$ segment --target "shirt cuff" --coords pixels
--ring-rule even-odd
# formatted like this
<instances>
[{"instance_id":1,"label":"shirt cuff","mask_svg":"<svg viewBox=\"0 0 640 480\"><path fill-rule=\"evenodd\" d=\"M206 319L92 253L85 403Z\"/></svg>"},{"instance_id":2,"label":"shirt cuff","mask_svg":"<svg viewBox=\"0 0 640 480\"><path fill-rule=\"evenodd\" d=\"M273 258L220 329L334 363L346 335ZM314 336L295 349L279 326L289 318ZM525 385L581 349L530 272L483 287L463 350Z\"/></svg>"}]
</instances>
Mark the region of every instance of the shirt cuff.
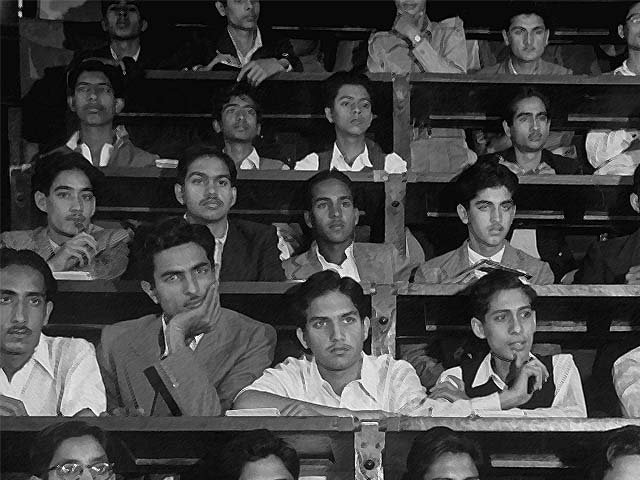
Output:
<instances>
[{"instance_id":1,"label":"shirt cuff","mask_svg":"<svg viewBox=\"0 0 640 480\"><path fill-rule=\"evenodd\" d=\"M473 411L502 411L498 392L493 394L483 397L479 397L471 399L471 403Z\"/></svg>"}]
</instances>

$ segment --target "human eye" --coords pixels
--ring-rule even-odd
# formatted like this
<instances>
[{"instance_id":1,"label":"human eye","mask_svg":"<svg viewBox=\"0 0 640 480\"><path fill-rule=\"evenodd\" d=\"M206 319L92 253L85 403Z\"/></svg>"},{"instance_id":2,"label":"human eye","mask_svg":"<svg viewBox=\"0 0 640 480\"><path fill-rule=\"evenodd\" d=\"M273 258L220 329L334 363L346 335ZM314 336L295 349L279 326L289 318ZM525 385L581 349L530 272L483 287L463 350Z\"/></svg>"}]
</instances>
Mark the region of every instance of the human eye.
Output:
<instances>
[{"instance_id":1,"label":"human eye","mask_svg":"<svg viewBox=\"0 0 640 480\"><path fill-rule=\"evenodd\" d=\"M89 86L87 85L77 85L75 89L76 93L83 94L87 94L89 91Z\"/></svg>"},{"instance_id":2,"label":"human eye","mask_svg":"<svg viewBox=\"0 0 640 480\"><path fill-rule=\"evenodd\" d=\"M342 201L342 206L346 208L351 208L353 206L353 202L350 200L346 199Z\"/></svg>"},{"instance_id":3,"label":"human eye","mask_svg":"<svg viewBox=\"0 0 640 480\"><path fill-rule=\"evenodd\" d=\"M104 463L99 463L95 464L90 467L89 468L94 472L99 475L104 475L111 472L111 466L109 463L103 462Z\"/></svg>"},{"instance_id":4,"label":"human eye","mask_svg":"<svg viewBox=\"0 0 640 480\"><path fill-rule=\"evenodd\" d=\"M327 202L325 201L320 201L315 203L315 208L319 209L323 209L327 207Z\"/></svg>"},{"instance_id":5,"label":"human eye","mask_svg":"<svg viewBox=\"0 0 640 480\"><path fill-rule=\"evenodd\" d=\"M198 176L194 176L190 178L190 183L194 185L199 185L203 183L203 181L202 177Z\"/></svg>"},{"instance_id":6,"label":"human eye","mask_svg":"<svg viewBox=\"0 0 640 480\"><path fill-rule=\"evenodd\" d=\"M229 185L229 180L226 178L222 178L218 180L218 184L221 186L225 187Z\"/></svg>"},{"instance_id":7,"label":"human eye","mask_svg":"<svg viewBox=\"0 0 640 480\"><path fill-rule=\"evenodd\" d=\"M83 200L88 201L92 201L95 197L93 193L89 192L86 192L82 194L82 196Z\"/></svg>"},{"instance_id":8,"label":"human eye","mask_svg":"<svg viewBox=\"0 0 640 480\"><path fill-rule=\"evenodd\" d=\"M209 265L200 265L196 270L197 273L202 275L207 274L211 271L211 266Z\"/></svg>"},{"instance_id":9,"label":"human eye","mask_svg":"<svg viewBox=\"0 0 640 480\"><path fill-rule=\"evenodd\" d=\"M365 101L361 103L361 108L369 110L371 109L371 103L369 101Z\"/></svg>"},{"instance_id":10,"label":"human eye","mask_svg":"<svg viewBox=\"0 0 640 480\"><path fill-rule=\"evenodd\" d=\"M489 204L485 203L479 203L481 204L477 204L477 208L482 211L487 211L489 208Z\"/></svg>"},{"instance_id":11,"label":"human eye","mask_svg":"<svg viewBox=\"0 0 640 480\"><path fill-rule=\"evenodd\" d=\"M8 294L3 294L1 295L0 296L0 303L1 305L5 305L11 303L12 299L12 296Z\"/></svg>"},{"instance_id":12,"label":"human eye","mask_svg":"<svg viewBox=\"0 0 640 480\"><path fill-rule=\"evenodd\" d=\"M540 114L538 117L539 120L546 122L548 120L548 116L545 112L544 114Z\"/></svg>"},{"instance_id":13,"label":"human eye","mask_svg":"<svg viewBox=\"0 0 640 480\"><path fill-rule=\"evenodd\" d=\"M356 319L355 317L351 316L347 316L342 319L343 323L347 324L351 324L355 323Z\"/></svg>"},{"instance_id":14,"label":"human eye","mask_svg":"<svg viewBox=\"0 0 640 480\"><path fill-rule=\"evenodd\" d=\"M312 327L315 329L320 329L325 327L327 322L325 321L327 320L316 320L312 322Z\"/></svg>"},{"instance_id":15,"label":"human eye","mask_svg":"<svg viewBox=\"0 0 640 480\"><path fill-rule=\"evenodd\" d=\"M256 110L252 108L248 108L246 111L247 115L254 117L258 115L257 114Z\"/></svg>"},{"instance_id":16,"label":"human eye","mask_svg":"<svg viewBox=\"0 0 640 480\"><path fill-rule=\"evenodd\" d=\"M175 274L170 274L166 276L165 277L165 281L168 283L174 283L178 281L179 281L180 277L177 273Z\"/></svg>"},{"instance_id":17,"label":"human eye","mask_svg":"<svg viewBox=\"0 0 640 480\"><path fill-rule=\"evenodd\" d=\"M111 94L113 91L112 87L107 85L101 85L98 90L99 94Z\"/></svg>"},{"instance_id":18,"label":"human eye","mask_svg":"<svg viewBox=\"0 0 640 480\"><path fill-rule=\"evenodd\" d=\"M32 306L39 306L43 303L43 299L42 298L38 296L33 296L35 297L30 297L29 302Z\"/></svg>"},{"instance_id":19,"label":"human eye","mask_svg":"<svg viewBox=\"0 0 640 480\"><path fill-rule=\"evenodd\" d=\"M509 211L513 208L513 204L511 203L506 203L501 205L503 210L505 211Z\"/></svg>"},{"instance_id":20,"label":"human eye","mask_svg":"<svg viewBox=\"0 0 640 480\"><path fill-rule=\"evenodd\" d=\"M83 467L79 464L77 463L73 463L69 462L71 463L66 463L58 467L59 472L63 475L79 475L82 468Z\"/></svg>"},{"instance_id":21,"label":"human eye","mask_svg":"<svg viewBox=\"0 0 640 480\"><path fill-rule=\"evenodd\" d=\"M529 309L522 311L521 314L522 318L527 319L531 318L533 315L533 311Z\"/></svg>"},{"instance_id":22,"label":"human eye","mask_svg":"<svg viewBox=\"0 0 640 480\"><path fill-rule=\"evenodd\" d=\"M56 195L58 198L65 199L70 198L70 193L66 191L60 191L56 193Z\"/></svg>"}]
</instances>

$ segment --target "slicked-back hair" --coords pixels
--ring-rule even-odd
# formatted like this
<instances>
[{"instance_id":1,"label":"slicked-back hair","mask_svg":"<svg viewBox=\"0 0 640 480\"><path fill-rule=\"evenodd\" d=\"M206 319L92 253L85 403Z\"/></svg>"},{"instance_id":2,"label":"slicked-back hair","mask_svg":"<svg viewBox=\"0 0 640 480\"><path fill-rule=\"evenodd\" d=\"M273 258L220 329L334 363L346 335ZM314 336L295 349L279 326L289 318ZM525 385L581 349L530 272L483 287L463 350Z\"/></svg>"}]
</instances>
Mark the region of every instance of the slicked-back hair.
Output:
<instances>
[{"instance_id":1,"label":"slicked-back hair","mask_svg":"<svg viewBox=\"0 0 640 480\"><path fill-rule=\"evenodd\" d=\"M485 161L479 161L466 169L456 178L454 188L458 203L468 209L471 201L483 190L490 188L506 187L514 200L519 182L517 175L512 172L506 167L493 160L487 160Z\"/></svg>"},{"instance_id":2,"label":"slicked-back hair","mask_svg":"<svg viewBox=\"0 0 640 480\"><path fill-rule=\"evenodd\" d=\"M552 20L551 16L548 11L547 7L536 1L528 1L522 2L511 2L511 5L505 9L503 20L503 29L508 33L511 25L514 18L520 15L538 15L543 21L547 30L552 30L551 26Z\"/></svg>"},{"instance_id":3,"label":"slicked-back hair","mask_svg":"<svg viewBox=\"0 0 640 480\"><path fill-rule=\"evenodd\" d=\"M484 276L476 281L466 288L462 293L468 297L469 314L484 323L485 315L489 312L490 304L496 294L502 291L518 289L522 291L527 297L533 308L537 297L537 293L530 285L523 283L518 274L501 270L496 270Z\"/></svg>"},{"instance_id":4,"label":"slicked-back hair","mask_svg":"<svg viewBox=\"0 0 640 480\"><path fill-rule=\"evenodd\" d=\"M487 462L478 444L468 438L463 434L455 432L447 427L434 427L416 436L412 444L407 460L407 472L402 480L423 480L424 476L431 466L443 455L448 453L457 454L468 454L473 461L481 477L486 467Z\"/></svg>"},{"instance_id":5,"label":"slicked-back hair","mask_svg":"<svg viewBox=\"0 0 640 480\"><path fill-rule=\"evenodd\" d=\"M633 192L640 196L640 163L636 168L634 172L633 179Z\"/></svg>"},{"instance_id":6,"label":"slicked-back hair","mask_svg":"<svg viewBox=\"0 0 640 480\"><path fill-rule=\"evenodd\" d=\"M191 164L198 159L205 157L214 157L219 159L224 162L228 169L229 173L229 179L232 186L236 186L237 178L237 169L232 159L219 148L215 146L203 144L197 144L187 148L179 160L176 175L176 182L181 185L184 186L187 173Z\"/></svg>"},{"instance_id":7,"label":"slicked-back hair","mask_svg":"<svg viewBox=\"0 0 640 480\"><path fill-rule=\"evenodd\" d=\"M230 102L233 97L244 98L248 98L254 105L256 111L258 123L261 123L262 117L262 113L259 101L259 97L256 89L252 87L245 81L236 82L231 86L221 91L218 95L214 96L212 103L213 111L212 109L213 118L220 121L222 116L222 112L225 106Z\"/></svg>"},{"instance_id":8,"label":"slicked-back hair","mask_svg":"<svg viewBox=\"0 0 640 480\"><path fill-rule=\"evenodd\" d=\"M361 321L370 316L370 304L362 289L361 285L350 277L345 277L341 278L339 274L331 270L318 272L309 277L304 283L294 286L287 291L286 296L288 300L290 312L296 325L304 331L307 324L307 311L312 302L316 299L332 292L338 292L348 297L352 302L360 315Z\"/></svg>"},{"instance_id":9,"label":"slicked-back hair","mask_svg":"<svg viewBox=\"0 0 640 480\"><path fill-rule=\"evenodd\" d=\"M635 425L629 425L610 431L607 435L600 452L597 456L591 471L591 480L602 480L607 472L612 469L615 460L621 457L635 455L640 455L640 427Z\"/></svg>"},{"instance_id":10,"label":"slicked-back hair","mask_svg":"<svg viewBox=\"0 0 640 480\"><path fill-rule=\"evenodd\" d=\"M17 250L5 247L0 249L0 270L13 265L18 266L24 266L29 267L40 273L43 279L45 288L45 297L47 301L52 301L57 291L57 283L49 266L43 258L32 250Z\"/></svg>"},{"instance_id":11,"label":"slicked-back hair","mask_svg":"<svg viewBox=\"0 0 640 480\"><path fill-rule=\"evenodd\" d=\"M103 430L96 426L90 425L82 421L70 421L51 425L39 432L32 444L30 453L31 463L31 470L34 475L40 478L46 479L48 473L49 465L61 443L67 439L87 436L91 436L101 445L105 452L107 452L108 442L107 436Z\"/></svg>"},{"instance_id":12,"label":"slicked-back hair","mask_svg":"<svg viewBox=\"0 0 640 480\"><path fill-rule=\"evenodd\" d=\"M155 255L170 248L190 243L195 243L203 248L212 267L214 266L215 240L211 232L205 225L191 224L181 217L172 217L158 222L146 231L138 249L138 253L141 257L140 268L140 277L154 285L154 272L155 266L154 261Z\"/></svg>"},{"instance_id":13,"label":"slicked-back hair","mask_svg":"<svg viewBox=\"0 0 640 480\"><path fill-rule=\"evenodd\" d=\"M295 480L299 477L300 465L297 452L283 440L266 429L241 432L223 450L216 474L216 478L223 480L238 480L246 464L266 458L272 455L280 459L286 468Z\"/></svg>"},{"instance_id":14,"label":"slicked-back hair","mask_svg":"<svg viewBox=\"0 0 640 480\"><path fill-rule=\"evenodd\" d=\"M307 180L305 187L305 206L309 212L313 206L313 191L316 185L324 181L331 179L341 182L347 187L353 197L353 183L349 177L344 173L336 169L332 169L330 170L324 170L319 172Z\"/></svg>"},{"instance_id":15,"label":"slicked-back hair","mask_svg":"<svg viewBox=\"0 0 640 480\"><path fill-rule=\"evenodd\" d=\"M76 170L80 171L86 175L92 187L95 191L100 183L104 179L104 174L90 163L78 152L52 152L51 154L37 158L35 165L34 173L32 177L32 190L35 192L39 191L48 197L52 186L57 176L62 172Z\"/></svg>"},{"instance_id":16,"label":"slicked-back hair","mask_svg":"<svg viewBox=\"0 0 640 480\"><path fill-rule=\"evenodd\" d=\"M335 100L341 87L345 85L358 85L363 87L367 92L371 100L372 108L374 104L372 83L366 75L361 73L342 71L338 71L326 79L323 84L323 100L325 108L333 108Z\"/></svg>"},{"instance_id":17,"label":"slicked-back hair","mask_svg":"<svg viewBox=\"0 0 640 480\"><path fill-rule=\"evenodd\" d=\"M501 118L509 125L513 125L513 124L517 110L517 104L524 99L533 98L538 98L541 100L545 107L548 117L551 117L551 106L548 97L547 97L539 91L530 87L523 87L515 92L515 94L506 105Z\"/></svg>"},{"instance_id":18,"label":"slicked-back hair","mask_svg":"<svg viewBox=\"0 0 640 480\"><path fill-rule=\"evenodd\" d=\"M67 73L67 95L73 97L78 79L83 72L102 72L108 79L114 94L114 98L124 98L125 88L124 76L120 68L110 64L106 63L101 59L92 57L82 59L82 56L80 61L73 62L69 65L69 69Z\"/></svg>"}]
</instances>

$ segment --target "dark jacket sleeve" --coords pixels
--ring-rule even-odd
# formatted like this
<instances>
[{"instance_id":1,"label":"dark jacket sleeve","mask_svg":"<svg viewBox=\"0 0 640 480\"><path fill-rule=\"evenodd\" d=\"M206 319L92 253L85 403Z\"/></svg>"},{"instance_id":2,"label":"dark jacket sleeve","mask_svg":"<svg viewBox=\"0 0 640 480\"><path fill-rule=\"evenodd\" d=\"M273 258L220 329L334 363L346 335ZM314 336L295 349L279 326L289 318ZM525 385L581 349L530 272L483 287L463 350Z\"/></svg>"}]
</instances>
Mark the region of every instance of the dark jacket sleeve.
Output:
<instances>
[{"instance_id":1,"label":"dark jacket sleeve","mask_svg":"<svg viewBox=\"0 0 640 480\"><path fill-rule=\"evenodd\" d=\"M119 386L117 381L116 368L113 356L112 348L113 340L112 327L108 326L102 330L100 343L96 349L96 355L105 388L107 401L107 413L116 408L124 407L119 390Z\"/></svg>"},{"instance_id":2,"label":"dark jacket sleeve","mask_svg":"<svg viewBox=\"0 0 640 480\"><path fill-rule=\"evenodd\" d=\"M595 241L588 249L583 261L582 266L576 273L574 279L574 283L579 284L607 284L614 283L613 275L607 267L605 257L601 249L599 241Z\"/></svg>"},{"instance_id":3,"label":"dark jacket sleeve","mask_svg":"<svg viewBox=\"0 0 640 480\"><path fill-rule=\"evenodd\" d=\"M256 238L256 243L260 245L260 250L258 258L258 281L285 281L285 276L281 261L279 257L280 253L278 249L278 239L275 227L271 226L266 228L260 236L260 240Z\"/></svg>"}]
</instances>

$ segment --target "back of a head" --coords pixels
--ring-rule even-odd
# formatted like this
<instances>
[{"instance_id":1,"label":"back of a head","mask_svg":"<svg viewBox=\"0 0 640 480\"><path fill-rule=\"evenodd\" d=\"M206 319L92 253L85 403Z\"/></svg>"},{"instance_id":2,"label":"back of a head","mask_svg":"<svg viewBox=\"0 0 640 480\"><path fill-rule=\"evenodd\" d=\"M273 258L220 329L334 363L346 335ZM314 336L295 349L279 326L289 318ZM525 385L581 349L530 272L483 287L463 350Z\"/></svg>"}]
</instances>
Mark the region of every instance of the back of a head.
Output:
<instances>
[{"instance_id":1,"label":"back of a head","mask_svg":"<svg viewBox=\"0 0 640 480\"><path fill-rule=\"evenodd\" d=\"M235 186L237 181L237 168L231 158L219 148L216 146L204 144L196 144L187 148L179 160L176 175L176 182L181 185L184 185L187 173L192 163L201 158L214 157L220 159L227 167L229 171L229 179L232 186Z\"/></svg>"},{"instance_id":2,"label":"back of a head","mask_svg":"<svg viewBox=\"0 0 640 480\"><path fill-rule=\"evenodd\" d=\"M372 84L366 75L361 73L342 71L338 71L326 79L323 84L323 99L325 108L333 108L335 100L341 87L344 85L358 85L364 88L371 98L371 103L374 104Z\"/></svg>"},{"instance_id":3,"label":"back of a head","mask_svg":"<svg viewBox=\"0 0 640 480\"><path fill-rule=\"evenodd\" d=\"M516 195L518 184L519 184L518 177L506 167L500 164L496 161L479 161L474 164L463 171L455 180L455 189L458 203L468 208L471 201L474 198L484 189L504 187L511 193L512 199Z\"/></svg>"},{"instance_id":4,"label":"back of a head","mask_svg":"<svg viewBox=\"0 0 640 480\"><path fill-rule=\"evenodd\" d=\"M216 467L217 469L215 477L221 480L238 480L246 464L270 457L272 455L280 459L294 480L298 479L300 471L299 459L296 451L283 440L267 430L256 430L239 433L222 451L220 461Z\"/></svg>"},{"instance_id":5,"label":"back of a head","mask_svg":"<svg viewBox=\"0 0 640 480\"><path fill-rule=\"evenodd\" d=\"M37 158L32 179L32 188L33 192L40 192L48 196L52 185L58 175L64 171L78 170L82 172L86 175L95 191L99 186L104 177L103 173L89 162L79 152L56 152Z\"/></svg>"},{"instance_id":6,"label":"back of a head","mask_svg":"<svg viewBox=\"0 0 640 480\"><path fill-rule=\"evenodd\" d=\"M306 314L309 307L314 300L325 295L330 292L339 292L350 298L350 299L358 311L361 319L370 316L370 304L362 289L361 285L350 277L345 277L341 278L339 274L332 270L325 270L312 275L302 284L296 285L288 290L286 294L288 301L290 312L294 321L299 328L304 329L307 321Z\"/></svg>"},{"instance_id":7,"label":"back of a head","mask_svg":"<svg viewBox=\"0 0 640 480\"><path fill-rule=\"evenodd\" d=\"M606 439L602 446L600 453L597 457L591 471L591 480L603 480L607 474L614 468L614 463L622 457L631 456L640 456L640 426L632 425L628 425L608 432ZM640 471L638 475L640 478Z\"/></svg>"},{"instance_id":8,"label":"back of a head","mask_svg":"<svg viewBox=\"0 0 640 480\"><path fill-rule=\"evenodd\" d=\"M93 437L101 445L106 453L108 449L108 440L106 434L99 427L90 425L82 421L70 421L51 425L39 432L32 444L30 453L31 463L31 470L34 475L40 478L47 478L46 473L58 447L67 439L88 436Z\"/></svg>"},{"instance_id":9,"label":"back of a head","mask_svg":"<svg viewBox=\"0 0 640 480\"><path fill-rule=\"evenodd\" d=\"M133 250L141 257L140 272L141 278L153 284L154 262L155 255L170 248L191 243L195 243L203 248L212 266L214 265L215 240L209 229L205 225L191 224L181 217L173 217L160 221L139 233L140 237Z\"/></svg>"},{"instance_id":10,"label":"back of a head","mask_svg":"<svg viewBox=\"0 0 640 480\"><path fill-rule=\"evenodd\" d=\"M98 58L82 58L81 56L79 61L75 61L70 64L67 74L67 95L71 97L74 93L78 79L84 72L102 72L108 79L115 98L124 98L125 92L125 86L124 77L121 69Z\"/></svg>"},{"instance_id":11,"label":"back of a head","mask_svg":"<svg viewBox=\"0 0 640 480\"><path fill-rule=\"evenodd\" d=\"M51 301L57 292L57 282L54 277L49 266L43 258L35 252L30 250L17 250L5 247L0 249L0 270L13 265L29 267L38 272L42 275L46 291L45 294L47 301Z\"/></svg>"},{"instance_id":12,"label":"back of a head","mask_svg":"<svg viewBox=\"0 0 640 480\"><path fill-rule=\"evenodd\" d=\"M448 453L457 454L467 454L473 461L477 469L481 476L488 463L484 457L480 447L473 441L461 434L454 431L446 427L434 427L425 432L420 433L414 440L407 458L407 473L404 475L403 480L423 480L424 476L435 462L443 455Z\"/></svg>"},{"instance_id":13,"label":"back of a head","mask_svg":"<svg viewBox=\"0 0 640 480\"><path fill-rule=\"evenodd\" d=\"M343 183L348 189L353 197L353 183L349 177L344 173L336 169L332 169L330 170L324 170L319 172L308 179L305 185L305 208L310 211L312 207L313 195L314 187L320 183L327 180L335 180Z\"/></svg>"}]
</instances>

